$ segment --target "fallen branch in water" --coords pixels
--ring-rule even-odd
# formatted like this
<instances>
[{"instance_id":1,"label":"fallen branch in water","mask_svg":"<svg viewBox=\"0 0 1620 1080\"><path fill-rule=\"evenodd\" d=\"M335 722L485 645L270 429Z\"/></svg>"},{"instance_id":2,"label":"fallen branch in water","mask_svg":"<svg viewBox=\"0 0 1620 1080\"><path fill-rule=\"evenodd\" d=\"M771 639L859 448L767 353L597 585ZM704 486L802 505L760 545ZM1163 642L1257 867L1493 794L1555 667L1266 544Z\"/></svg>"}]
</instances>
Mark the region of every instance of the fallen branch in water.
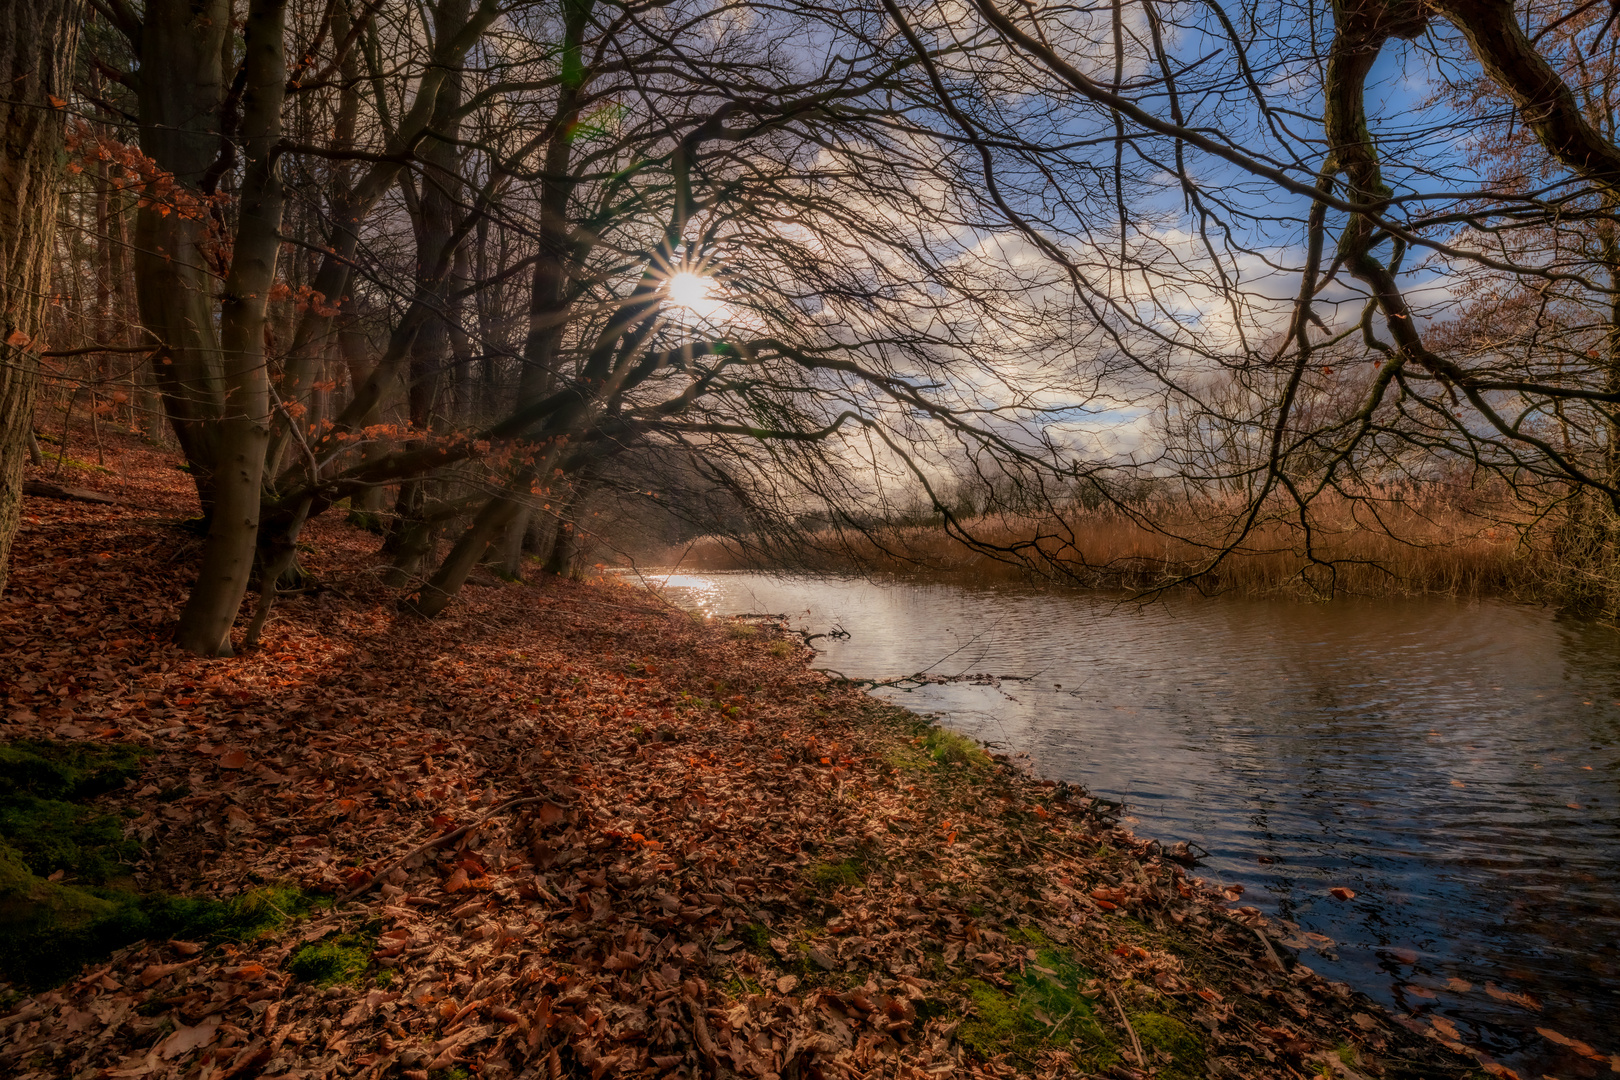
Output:
<instances>
[{"instance_id":1,"label":"fallen branch in water","mask_svg":"<svg viewBox=\"0 0 1620 1080\"><path fill-rule=\"evenodd\" d=\"M943 675L921 672L887 680L854 679L832 668L813 668L818 672L825 674L849 685L867 688L892 687L910 689L926 685L966 684L979 686L998 687L1005 681L1025 682L1033 680L1037 676L983 673L952 675Z\"/></svg>"}]
</instances>

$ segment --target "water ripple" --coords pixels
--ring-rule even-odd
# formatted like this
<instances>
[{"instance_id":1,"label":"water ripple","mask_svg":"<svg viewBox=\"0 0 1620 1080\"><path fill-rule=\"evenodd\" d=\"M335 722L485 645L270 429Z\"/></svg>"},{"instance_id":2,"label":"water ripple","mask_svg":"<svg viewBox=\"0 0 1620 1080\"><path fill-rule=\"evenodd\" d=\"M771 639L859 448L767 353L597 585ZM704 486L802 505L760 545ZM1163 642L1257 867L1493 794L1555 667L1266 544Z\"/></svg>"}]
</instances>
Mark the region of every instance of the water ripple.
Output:
<instances>
[{"instance_id":1,"label":"water ripple","mask_svg":"<svg viewBox=\"0 0 1620 1080\"><path fill-rule=\"evenodd\" d=\"M1171 600L1141 608L1087 594L706 573L669 579L673 599L713 613L784 611L815 631L841 624L852 638L825 643L822 664L853 677L884 678L921 671L1036 675L1029 684L931 686L883 695L985 740L1031 754L1040 772L1128 803L1138 833L1197 842L1213 853L1200 874L1249 888L1245 900L1330 942L1306 962L1398 1009L1447 1016L1471 1039L1528 1075L1591 1076L1590 1067L1534 1033L1542 1025L1620 1054L1620 641L1611 630L1501 603L1433 600L1302 603L1234 600ZM1543 1006L1534 1014L1503 994L1529 994ZM1335 884L1357 891L1348 904L1328 897Z\"/></svg>"}]
</instances>

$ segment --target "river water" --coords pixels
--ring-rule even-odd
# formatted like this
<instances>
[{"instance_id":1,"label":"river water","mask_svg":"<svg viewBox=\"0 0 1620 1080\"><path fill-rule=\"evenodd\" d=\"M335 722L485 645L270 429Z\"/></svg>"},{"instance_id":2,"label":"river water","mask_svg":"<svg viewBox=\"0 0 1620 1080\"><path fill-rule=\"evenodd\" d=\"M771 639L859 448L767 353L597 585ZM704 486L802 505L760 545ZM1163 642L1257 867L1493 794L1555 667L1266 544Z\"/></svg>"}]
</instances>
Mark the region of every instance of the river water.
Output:
<instances>
[{"instance_id":1,"label":"river water","mask_svg":"<svg viewBox=\"0 0 1620 1080\"><path fill-rule=\"evenodd\" d=\"M1398 1012L1450 1019L1462 1036L1526 1077L1588 1077L1620 1072L1620 1057L1598 1061L1547 1039L1538 1026L1620 1055L1620 636L1612 630L1505 603L1422 600L1304 602L1177 597L1142 607L1078 592L723 573L654 578L674 603L716 614L783 613L815 633L840 625L850 637L817 640L818 665L855 678L892 678L920 671L1035 676L996 687L955 684L876 693L1010 752L1028 752L1037 772L1127 804L1125 823L1141 836L1199 844L1211 854L1195 873L1213 882L1245 885L1243 900L1291 926L1303 960L1324 976L1345 981ZM1335 885L1356 892L1348 902L1330 897Z\"/></svg>"}]
</instances>

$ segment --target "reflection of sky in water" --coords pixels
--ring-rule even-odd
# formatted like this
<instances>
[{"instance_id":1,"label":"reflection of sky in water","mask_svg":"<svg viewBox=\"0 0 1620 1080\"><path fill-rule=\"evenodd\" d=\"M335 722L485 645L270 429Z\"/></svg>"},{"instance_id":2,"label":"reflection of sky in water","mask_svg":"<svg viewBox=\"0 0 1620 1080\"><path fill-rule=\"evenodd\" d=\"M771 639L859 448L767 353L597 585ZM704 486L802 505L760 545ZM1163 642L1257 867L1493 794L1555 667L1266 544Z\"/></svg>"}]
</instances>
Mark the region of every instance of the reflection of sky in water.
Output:
<instances>
[{"instance_id":1,"label":"reflection of sky in water","mask_svg":"<svg viewBox=\"0 0 1620 1080\"><path fill-rule=\"evenodd\" d=\"M1033 757L1040 772L1127 802L1142 835L1200 843L1213 854L1198 873L1249 887L1245 900L1336 942L1329 955L1308 955L1305 962L1392 1005L1446 1015L1473 1041L1523 1071L1589 1076L1532 1031L1539 1024L1620 1054L1620 636L1512 605L1435 600L1305 603L1176 599L1140 609L1089 594L695 573L668 579L671 600L715 614L780 612L814 633L838 624L853 634L847 641L818 640L818 665L855 677L893 677L919 671L1032 675L1035 680L995 688L958 685L879 693L920 712L945 712L952 727ZM1539 1017L1487 995L1486 982L1543 1000ZM1359 893L1347 904L1328 898L1334 884ZM1447 978L1471 983L1467 993L1447 988Z\"/></svg>"}]
</instances>

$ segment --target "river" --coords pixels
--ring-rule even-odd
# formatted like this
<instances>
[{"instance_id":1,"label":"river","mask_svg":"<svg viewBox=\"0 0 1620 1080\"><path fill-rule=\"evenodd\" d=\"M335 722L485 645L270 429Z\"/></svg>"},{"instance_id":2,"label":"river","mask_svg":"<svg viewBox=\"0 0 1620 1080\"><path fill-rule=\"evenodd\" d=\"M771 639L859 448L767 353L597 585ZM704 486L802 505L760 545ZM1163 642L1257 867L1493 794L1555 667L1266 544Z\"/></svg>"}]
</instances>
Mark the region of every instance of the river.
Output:
<instances>
[{"instance_id":1,"label":"river","mask_svg":"<svg viewBox=\"0 0 1620 1080\"><path fill-rule=\"evenodd\" d=\"M816 633L842 626L849 638L817 640L818 665L855 678L887 679L919 671L1034 676L997 687L954 684L876 693L1009 752L1027 752L1037 773L1127 804L1125 823L1143 837L1199 844L1210 853L1197 875L1247 889L1243 899L1284 924L1307 964L1402 1013L1450 1019L1463 1037L1525 1076L1587 1077L1620 1072L1620 1059L1592 1060L1537 1033L1538 1026L1620 1055L1620 637L1613 630L1506 603L1415 600L1304 602L1176 597L1144 606L1072 591L718 573L653 578L676 604L717 614L781 612ZM1347 902L1329 895L1335 886L1355 891Z\"/></svg>"}]
</instances>

